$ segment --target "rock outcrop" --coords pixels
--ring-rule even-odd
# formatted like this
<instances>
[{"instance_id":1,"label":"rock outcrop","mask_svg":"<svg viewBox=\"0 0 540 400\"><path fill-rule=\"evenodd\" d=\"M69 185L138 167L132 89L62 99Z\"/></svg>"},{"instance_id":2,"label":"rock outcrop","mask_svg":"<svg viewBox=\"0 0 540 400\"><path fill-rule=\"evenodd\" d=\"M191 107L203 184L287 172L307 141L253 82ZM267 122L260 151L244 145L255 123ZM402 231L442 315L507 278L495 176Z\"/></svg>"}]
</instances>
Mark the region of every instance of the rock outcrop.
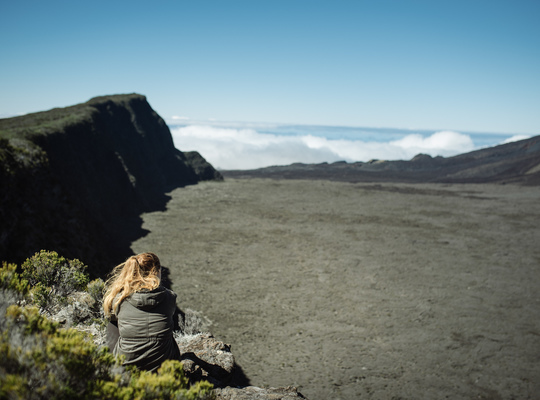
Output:
<instances>
[{"instance_id":1,"label":"rock outcrop","mask_svg":"<svg viewBox=\"0 0 540 400\"><path fill-rule=\"evenodd\" d=\"M174 188L197 183L201 180L219 180L223 177L196 152L183 153L174 147L171 134L163 119L151 108L144 96L132 94L100 97L75 106L0 120L0 221L0 259L18 263L41 249L53 249L71 258L78 258L89 265L92 276L100 275L128 255L130 243L145 233L141 227L140 213L164 209L168 198L166 193Z\"/></svg>"},{"instance_id":2,"label":"rock outcrop","mask_svg":"<svg viewBox=\"0 0 540 400\"><path fill-rule=\"evenodd\" d=\"M218 340L208 333L200 333L196 335L176 336L182 355L182 362L185 374L193 381L204 379L215 385L216 400L289 400L304 399L304 396L295 387L263 388L252 386L236 364L230 346Z\"/></svg>"},{"instance_id":3,"label":"rock outcrop","mask_svg":"<svg viewBox=\"0 0 540 400\"><path fill-rule=\"evenodd\" d=\"M185 371L190 378L194 380L205 379L218 386L224 386L232 380L233 374L236 364L229 345L215 339L210 333L176 337L182 355L182 359Z\"/></svg>"},{"instance_id":4,"label":"rock outcrop","mask_svg":"<svg viewBox=\"0 0 540 400\"><path fill-rule=\"evenodd\" d=\"M181 360L185 375L191 383L203 380L213 383L216 400L294 400L306 398L293 386L275 388L271 387L262 388L249 385L249 380L243 373L241 367L237 365L230 345L226 344L207 332L198 332L190 335L185 331L196 332L198 327L204 326L203 322L197 320L201 318L200 314L188 309L186 313L182 313L185 323L181 325L184 331L175 331L175 337L181 352ZM103 323L98 322L104 318L99 301L87 292L75 292L70 294L64 304L53 307L46 313L47 317L65 327L71 327L90 334L97 346L106 346L106 334Z\"/></svg>"}]
</instances>

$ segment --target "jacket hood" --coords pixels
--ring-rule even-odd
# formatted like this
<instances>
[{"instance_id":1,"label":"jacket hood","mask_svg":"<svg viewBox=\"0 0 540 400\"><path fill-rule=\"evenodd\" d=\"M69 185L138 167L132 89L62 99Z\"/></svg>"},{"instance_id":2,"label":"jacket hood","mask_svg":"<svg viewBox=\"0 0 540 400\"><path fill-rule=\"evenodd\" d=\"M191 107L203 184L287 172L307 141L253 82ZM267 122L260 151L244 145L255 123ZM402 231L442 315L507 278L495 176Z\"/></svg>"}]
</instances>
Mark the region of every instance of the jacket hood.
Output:
<instances>
[{"instance_id":1,"label":"jacket hood","mask_svg":"<svg viewBox=\"0 0 540 400\"><path fill-rule=\"evenodd\" d=\"M166 300L167 296L167 289L160 285L159 287L153 290L149 291L142 291L134 293L126 299L130 304L139 309L144 310L150 310L154 308Z\"/></svg>"}]
</instances>

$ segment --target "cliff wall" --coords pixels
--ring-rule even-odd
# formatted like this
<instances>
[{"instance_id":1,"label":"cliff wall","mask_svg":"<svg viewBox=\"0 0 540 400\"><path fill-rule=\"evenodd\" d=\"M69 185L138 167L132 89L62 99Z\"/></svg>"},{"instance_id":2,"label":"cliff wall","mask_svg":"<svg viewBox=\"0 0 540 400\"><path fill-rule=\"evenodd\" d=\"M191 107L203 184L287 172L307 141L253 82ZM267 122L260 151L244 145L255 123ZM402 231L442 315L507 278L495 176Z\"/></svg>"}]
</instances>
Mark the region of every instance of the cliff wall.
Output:
<instances>
[{"instance_id":1,"label":"cliff wall","mask_svg":"<svg viewBox=\"0 0 540 400\"><path fill-rule=\"evenodd\" d=\"M90 266L93 275L103 274L129 254L131 241L145 234L141 227L140 213L165 209L168 199L166 193L174 188L197 183L201 180L222 179L221 175L196 152L183 153L174 147L171 134L166 124L151 107L143 95L129 94L94 98L84 104L0 120L0 260L20 262L41 249L55 250L71 258L78 258Z\"/></svg>"}]
</instances>

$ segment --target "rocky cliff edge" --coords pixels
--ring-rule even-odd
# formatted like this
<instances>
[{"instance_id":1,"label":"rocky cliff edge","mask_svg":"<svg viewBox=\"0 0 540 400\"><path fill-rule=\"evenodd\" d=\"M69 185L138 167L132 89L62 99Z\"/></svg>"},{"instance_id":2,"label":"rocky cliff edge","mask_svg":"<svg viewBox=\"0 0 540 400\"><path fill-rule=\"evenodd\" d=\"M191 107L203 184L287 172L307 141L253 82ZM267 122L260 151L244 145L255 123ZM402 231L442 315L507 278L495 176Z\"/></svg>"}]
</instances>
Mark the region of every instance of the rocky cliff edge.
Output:
<instances>
[{"instance_id":1,"label":"rocky cliff edge","mask_svg":"<svg viewBox=\"0 0 540 400\"><path fill-rule=\"evenodd\" d=\"M152 109L144 96L136 94L96 97L83 104L0 120L0 259L17 263L41 249L54 249L71 258L78 258L89 265L93 275L100 275L128 255L131 242L145 233L142 229L141 213L165 209L168 198L166 193L175 188L196 183L202 180L222 180L222 176L196 152L181 152L174 147L171 134L163 119Z\"/></svg>"}]
</instances>

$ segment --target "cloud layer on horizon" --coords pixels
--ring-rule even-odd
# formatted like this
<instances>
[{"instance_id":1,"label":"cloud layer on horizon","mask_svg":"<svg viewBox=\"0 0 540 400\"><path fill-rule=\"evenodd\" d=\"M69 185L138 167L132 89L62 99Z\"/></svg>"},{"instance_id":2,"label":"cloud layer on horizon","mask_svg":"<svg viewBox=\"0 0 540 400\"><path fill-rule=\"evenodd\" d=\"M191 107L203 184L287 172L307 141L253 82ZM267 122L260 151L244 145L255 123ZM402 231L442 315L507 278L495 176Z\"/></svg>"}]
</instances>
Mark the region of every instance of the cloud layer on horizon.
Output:
<instances>
[{"instance_id":1,"label":"cloud layer on horizon","mask_svg":"<svg viewBox=\"0 0 540 400\"><path fill-rule=\"evenodd\" d=\"M307 163L314 163L342 161L353 162L375 159L388 160L409 160L419 153L447 157L475 150L475 145L469 135L451 131L440 131L427 136L411 133L398 140L383 142L338 139L334 140L312 135L285 136L259 132L252 128L222 127L210 124L196 124L171 128L175 146L182 151L196 150L217 169L252 169L275 165L288 165L296 162ZM517 140L525 138L521 136L514 139ZM512 141L510 137L505 142Z\"/></svg>"}]
</instances>

